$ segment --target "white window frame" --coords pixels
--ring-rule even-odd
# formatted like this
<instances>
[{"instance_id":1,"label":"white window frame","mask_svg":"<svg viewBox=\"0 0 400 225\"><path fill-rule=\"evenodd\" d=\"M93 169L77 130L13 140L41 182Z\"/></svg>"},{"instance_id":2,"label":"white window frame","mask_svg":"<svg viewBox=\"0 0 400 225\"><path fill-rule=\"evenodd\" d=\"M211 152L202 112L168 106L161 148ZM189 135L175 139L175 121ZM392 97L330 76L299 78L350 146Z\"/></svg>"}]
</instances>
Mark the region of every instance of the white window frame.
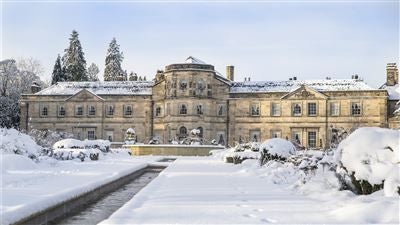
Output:
<instances>
[{"instance_id":1,"label":"white window frame","mask_svg":"<svg viewBox=\"0 0 400 225\"><path fill-rule=\"evenodd\" d=\"M307 131L307 143L309 148L316 148L317 146L317 131ZM315 136L313 140L315 141L315 144L311 145L312 141L311 143L310 134L310 133L314 133L315 135L313 136Z\"/></svg>"},{"instance_id":2,"label":"white window frame","mask_svg":"<svg viewBox=\"0 0 400 225\"><path fill-rule=\"evenodd\" d=\"M330 116L339 116L340 114L340 106L339 102L330 102L329 108L330 112ZM332 109L336 108L335 109L335 110ZM333 107L334 106L336 107Z\"/></svg>"},{"instance_id":3,"label":"white window frame","mask_svg":"<svg viewBox=\"0 0 400 225\"><path fill-rule=\"evenodd\" d=\"M124 117L132 117L133 115L133 106L131 105L124 105L123 108L123 113ZM129 109L131 110L128 110Z\"/></svg>"},{"instance_id":4,"label":"white window frame","mask_svg":"<svg viewBox=\"0 0 400 225\"><path fill-rule=\"evenodd\" d=\"M75 116L78 117L82 117L84 113L84 107L81 105L76 105L75 108ZM78 112L81 112L79 115ZM78 110L81 109L81 111Z\"/></svg>"},{"instance_id":5,"label":"white window frame","mask_svg":"<svg viewBox=\"0 0 400 225\"><path fill-rule=\"evenodd\" d=\"M276 117L281 116L281 105L280 103L272 102L271 105L271 116L272 116Z\"/></svg>"},{"instance_id":6,"label":"white window frame","mask_svg":"<svg viewBox=\"0 0 400 225\"><path fill-rule=\"evenodd\" d=\"M95 140L96 136L95 134L95 130L87 130L87 139L90 140ZM92 135L93 133L93 137Z\"/></svg>"},{"instance_id":7,"label":"white window frame","mask_svg":"<svg viewBox=\"0 0 400 225\"><path fill-rule=\"evenodd\" d=\"M254 117L257 117L261 115L260 103L251 103L250 108L250 115ZM256 108L255 110L253 109Z\"/></svg>"},{"instance_id":8,"label":"white window frame","mask_svg":"<svg viewBox=\"0 0 400 225\"><path fill-rule=\"evenodd\" d=\"M362 114L362 103L360 102L351 102L350 109L351 111L350 112L351 116L361 116ZM354 109L353 106L354 105L358 105L359 107L358 109ZM360 112L358 113L354 113L354 110L358 110Z\"/></svg>"},{"instance_id":9,"label":"white window frame","mask_svg":"<svg viewBox=\"0 0 400 225\"><path fill-rule=\"evenodd\" d=\"M60 117L65 117L66 116L66 112L65 107L64 105L59 105L58 108L57 116ZM63 112L63 114L60 113Z\"/></svg>"},{"instance_id":10,"label":"white window frame","mask_svg":"<svg viewBox=\"0 0 400 225\"><path fill-rule=\"evenodd\" d=\"M106 105L106 116L110 117L114 116L114 105Z\"/></svg>"},{"instance_id":11,"label":"white window frame","mask_svg":"<svg viewBox=\"0 0 400 225\"><path fill-rule=\"evenodd\" d=\"M41 105L40 107L40 111L39 113L40 117L48 117L49 113L49 106L47 105Z\"/></svg>"},{"instance_id":12,"label":"white window frame","mask_svg":"<svg viewBox=\"0 0 400 225\"><path fill-rule=\"evenodd\" d=\"M316 102L308 102L307 105L307 115L313 117L313 116L317 116L318 112L318 107ZM315 105L315 114L311 114L310 111L310 106L311 104Z\"/></svg>"},{"instance_id":13,"label":"white window frame","mask_svg":"<svg viewBox=\"0 0 400 225\"><path fill-rule=\"evenodd\" d=\"M291 106L292 112L292 116L302 116L302 107L301 103L292 103L292 108ZM297 105L300 109L300 112L295 112L295 110L297 107Z\"/></svg>"},{"instance_id":14,"label":"white window frame","mask_svg":"<svg viewBox=\"0 0 400 225\"><path fill-rule=\"evenodd\" d=\"M282 131L280 130L271 130L271 138L281 138L282 136Z\"/></svg>"},{"instance_id":15,"label":"white window frame","mask_svg":"<svg viewBox=\"0 0 400 225\"><path fill-rule=\"evenodd\" d=\"M87 115L92 117L95 116L96 116L96 109L95 105L88 105Z\"/></svg>"}]
</instances>

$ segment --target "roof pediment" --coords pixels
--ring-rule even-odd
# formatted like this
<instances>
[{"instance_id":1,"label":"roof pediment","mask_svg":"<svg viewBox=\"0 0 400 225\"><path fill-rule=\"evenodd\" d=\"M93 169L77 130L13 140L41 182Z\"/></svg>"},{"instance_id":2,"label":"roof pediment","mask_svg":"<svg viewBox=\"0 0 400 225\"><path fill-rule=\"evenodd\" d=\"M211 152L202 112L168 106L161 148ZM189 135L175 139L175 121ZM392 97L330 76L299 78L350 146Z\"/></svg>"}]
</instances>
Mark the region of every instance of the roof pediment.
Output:
<instances>
[{"instance_id":1,"label":"roof pediment","mask_svg":"<svg viewBox=\"0 0 400 225\"><path fill-rule=\"evenodd\" d=\"M81 101L83 102L104 101L104 99L100 97L92 92L91 92L86 89L82 89L82 90L73 95L65 100L66 101Z\"/></svg>"},{"instance_id":2,"label":"roof pediment","mask_svg":"<svg viewBox=\"0 0 400 225\"><path fill-rule=\"evenodd\" d=\"M281 99L326 99L327 97L326 95L322 93L304 85L301 85L300 87L291 92L290 92L282 97Z\"/></svg>"}]
</instances>

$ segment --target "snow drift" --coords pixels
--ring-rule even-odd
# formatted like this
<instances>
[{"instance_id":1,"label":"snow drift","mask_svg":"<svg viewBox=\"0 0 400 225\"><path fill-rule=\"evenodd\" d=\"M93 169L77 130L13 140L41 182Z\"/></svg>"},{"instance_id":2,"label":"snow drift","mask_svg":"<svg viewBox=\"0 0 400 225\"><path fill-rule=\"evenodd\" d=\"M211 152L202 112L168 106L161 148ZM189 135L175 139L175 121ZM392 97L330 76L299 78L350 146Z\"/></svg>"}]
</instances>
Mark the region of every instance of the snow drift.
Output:
<instances>
[{"instance_id":1,"label":"snow drift","mask_svg":"<svg viewBox=\"0 0 400 225\"><path fill-rule=\"evenodd\" d=\"M387 180L384 184L385 191L388 195L395 194L396 187L400 186L398 175L399 177L399 171L400 131L383 128L369 127L357 129L339 144L335 154L337 159L346 169L349 174L354 174L355 179L368 181L372 185L380 185L383 181Z\"/></svg>"},{"instance_id":2,"label":"snow drift","mask_svg":"<svg viewBox=\"0 0 400 225\"><path fill-rule=\"evenodd\" d=\"M0 140L1 140L0 144L1 154L16 154L23 155L27 156L31 158L35 158L41 153L42 147L37 144L31 136L22 133L15 129L0 128Z\"/></svg>"}]
</instances>

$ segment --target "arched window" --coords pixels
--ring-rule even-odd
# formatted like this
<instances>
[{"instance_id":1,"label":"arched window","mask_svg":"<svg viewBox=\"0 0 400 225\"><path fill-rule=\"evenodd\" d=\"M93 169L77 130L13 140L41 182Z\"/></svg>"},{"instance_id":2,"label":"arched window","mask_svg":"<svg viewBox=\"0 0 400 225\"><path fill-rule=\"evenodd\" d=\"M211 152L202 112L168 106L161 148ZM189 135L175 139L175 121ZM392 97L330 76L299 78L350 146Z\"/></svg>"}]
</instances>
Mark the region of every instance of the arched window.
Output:
<instances>
[{"instance_id":1,"label":"arched window","mask_svg":"<svg viewBox=\"0 0 400 225\"><path fill-rule=\"evenodd\" d=\"M187 131L186 127L183 126L179 128L179 132L180 136L186 136L187 135Z\"/></svg>"},{"instance_id":2,"label":"arched window","mask_svg":"<svg viewBox=\"0 0 400 225\"><path fill-rule=\"evenodd\" d=\"M179 114L184 115L188 114L187 113L187 106L184 104L182 104L180 105Z\"/></svg>"},{"instance_id":3,"label":"arched window","mask_svg":"<svg viewBox=\"0 0 400 225\"><path fill-rule=\"evenodd\" d=\"M203 138L203 128L201 127L196 128L200 131L199 136L201 138Z\"/></svg>"}]
</instances>

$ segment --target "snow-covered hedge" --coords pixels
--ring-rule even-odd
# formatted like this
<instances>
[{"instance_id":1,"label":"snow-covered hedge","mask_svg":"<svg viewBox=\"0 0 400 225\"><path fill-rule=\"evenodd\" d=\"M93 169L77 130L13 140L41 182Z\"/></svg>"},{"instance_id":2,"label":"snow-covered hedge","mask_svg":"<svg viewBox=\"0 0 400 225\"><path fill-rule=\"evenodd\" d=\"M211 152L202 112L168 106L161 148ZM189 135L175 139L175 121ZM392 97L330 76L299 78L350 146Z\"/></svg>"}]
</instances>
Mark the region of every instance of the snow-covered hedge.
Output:
<instances>
[{"instance_id":1,"label":"snow-covered hedge","mask_svg":"<svg viewBox=\"0 0 400 225\"><path fill-rule=\"evenodd\" d=\"M399 159L400 143L400 131L396 130L372 127L366 127L357 129L339 144L335 154L337 159L342 165L353 180L353 184L358 192L361 194L368 194L381 188L383 183L383 185L387 194L392 195L399 191L400 183L398 178L399 174L400 158Z\"/></svg>"},{"instance_id":2,"label":"snow-covered hedge","mask_svg":"<svg viewBox=\"0 0 400 225\"><path fill-rule=\"evenodd\" d=\"M74 139L65 139L55 143L53 146L53 151L51 154L51 156L59 160L66 160L79 159L84 162L86 159L98 160L102 152L109 152L110 147L111 143L107 140L86 140L82 141Z\"/></svg>"},{"instance_id":3,"label":"snow-covered hedge","mask_svg":"<svg viewBox=\"0 0 400 225\"><path fill-rule=\"evenodd\" d=\"M53 146L54 149L98 149L104 152L108 152L111 144L110 141L106 140L86 140L82 141L75 139L65 139L55 143Z\"/></svg>"},{"instance_id":4,"label":"snow-covered hedge","mask_svg":"<svg viewBox=\"0 0 400 225\"><path fill-rule=\"evenodd\" d=\"M25 155L31 158L36 158L41 152L43 148L41 146L37 145L33 138L30 136L20 132L18 130L14 129L0 128L0 144L1 154L16 154Z\"/></svg>"},{"instance_id":5,"label":"snow-covered hedge","mask_svg":"<svg viewBox=\"0 0 400 225\"><path fill-rule=\"evenodd\" d=\"M98 160L100 155L101 155L102 151L92 148L88 149L84 149L70 148L68 149L60 148L58 149L54 149L53 154L53 158L55 158L59 160L69 160L78 159L82 161L83 161L87 160L85 159Z\"/></svg>"},{"instance_id":6,"label":"snow-covered hedge","mask_svg":"<svg viewBox=\"0 0 400 225\"><path fill-rule=\"evenodd\" d=\"M238 164L247 159L258 159L260 158L259 149L259 143L257 142L250 142L248 143L243 143L238 145L233 148L231 148L227 149L224 153L224 157L223 158L225 162Z\"/></svg>"},{"instance_id":7,"label":"snow-covered hedge","mask_svg":"<svg viewBox=\"0 0 400 225\"><path fill-rule=\"evenodd\" d=\"M274 139L269 139L261 144L260 146L261 158L261 162L260 162L263 166L267 161L272 160L279 160L283 161L285 160L296 153L296 148L291 142L284 139L278 138L272 138Z\"/></svg>"}]
</instances>

